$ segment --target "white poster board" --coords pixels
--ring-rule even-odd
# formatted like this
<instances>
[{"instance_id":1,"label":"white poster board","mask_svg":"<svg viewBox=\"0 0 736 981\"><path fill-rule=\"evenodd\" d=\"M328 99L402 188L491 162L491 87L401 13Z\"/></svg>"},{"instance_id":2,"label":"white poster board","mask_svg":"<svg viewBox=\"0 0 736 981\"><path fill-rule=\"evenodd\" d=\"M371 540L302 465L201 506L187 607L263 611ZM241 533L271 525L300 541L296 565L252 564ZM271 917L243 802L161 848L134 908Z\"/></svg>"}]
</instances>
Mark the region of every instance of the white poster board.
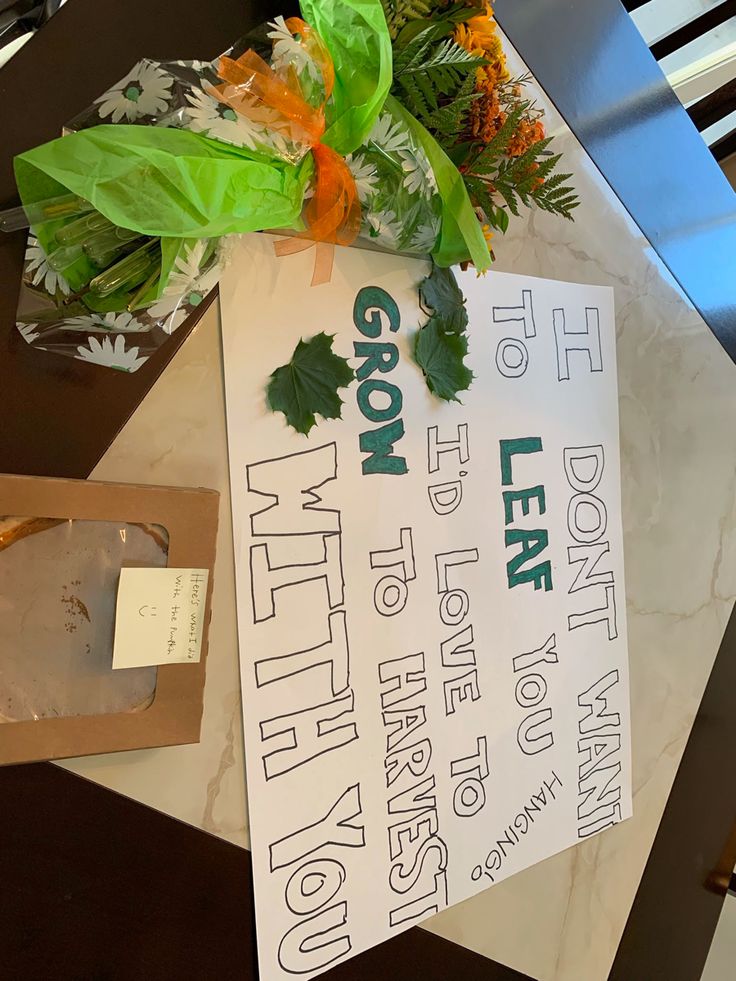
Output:
<instances>
[{"instance_id":1,"label":"white poster board","mask_svg":"<svg viewBox=\"0 0 736 981\"><path fill-rule=\"evenodd\" d=\"M612 291L501 274L459 276L469 310L470 366L477 377L460 405L434 399L411 355L413 336L423 320L415 291L429 264L355 249L338 249L331 284L310 288L313 251L276 259L268 236L252 236L242 242L220 286L223 329L243 702L261 981L308 978L523 869L631 816L631 781L625 596L622 545L614 317ZM265 407L265 388L272 370L288 362L297 343L322 331L335 335L334 349L362 371L344 391L343 419L320 423L306 439Z\"/></svg>"}]
</instances>

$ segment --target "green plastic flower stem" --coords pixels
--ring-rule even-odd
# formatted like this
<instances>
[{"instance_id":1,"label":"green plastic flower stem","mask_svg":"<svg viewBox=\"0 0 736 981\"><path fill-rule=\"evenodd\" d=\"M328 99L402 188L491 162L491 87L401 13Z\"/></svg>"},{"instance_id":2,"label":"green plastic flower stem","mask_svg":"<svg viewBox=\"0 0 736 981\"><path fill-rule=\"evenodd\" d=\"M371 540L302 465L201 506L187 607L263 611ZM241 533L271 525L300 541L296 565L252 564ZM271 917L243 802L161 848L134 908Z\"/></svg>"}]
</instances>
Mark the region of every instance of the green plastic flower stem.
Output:
<instances>
[{"instance_id":1,"label":"green plastic flower stem","mask_svg":"<svg viewBox=\"0 0 736 981\"><path fill-rule=\"evenodd\" d=\"M393 157L381 146L373 141L369 141L365 146L373 153L381 157L387 165L397 173L404 173L403 169L400 163Z\"/></svg>"},{"instance_id":2,"label":"green plastic flower stem","mask_svg":"<svg viewBox=\"0 0 736 981\"><path fill-rule=\"evenodd\" d=\"M80 258L82 254L82 247L79 245L72 245L68 246L61 246L48 254L47 259L48 265L55 270L61 272L70 266Z\"/></svg>"},{"instance_id":3,"label":"green plastic flower stem","mask_svg":"<svg viewBox=\"0 0 736 981\"><path fill-rule=\"evenodd\" d=\"M158 241L154 239L127 256L93 279L90 284L90 291L103 298L114 292L127 291L139 286L144 281L156 270L160 269L161 255Z\"/></svg>"},{"instance_id":4,"label":"green plastic flower stem","mask_svg":"<svg viewBox=\"0 0 736 981\"><path fill-rule=\"evenodd\" d=\"M83 249L88 258L103 269L116 259L124 246L137 240L144 238L137 232L108 223L109 227L103 229L84 242Z\"/></svg>"},{"instance_id":5,"label":"green plastic flower stem","mask_svg":"<svg viewBox=\"0 0 736 981\"><path fill-rule=\"evenodd\" d=\"M56 238L61 245L72 245L81 244L92 235L104 230L115 227L106 217L98 212L94 211L56 230Z\"/></svg>"},{"instance_id":6,"label":"green plastic flower stem","mask_svg":"<svg viewBox=\"0 0 736 981\"><path fill-rule=\"evenodd\" d=\"M13 208L0 212L0 230L9 233L23 228L32 227L50 221L73 217L92 210L92 206L89 202L75 194L67 194Z\"/></svg>"},{"instance_id":7,"label":"green plastic flower stem","mask_svg":"<svg viewBox=\"0 0 736 981\"><path fill-rule=\"evenodd\" d=\"M137 235L126 243L118 243L104 251L98 250L93 246L88 249L86 242L84 248L84 253L90 261L100 269L106 269L150 240L150 237Z\"/></svg>"},{"instance_id":8,"label":"green plastic flower stem","mask_svg":"<svg viewBox=\"0 0 736 981\"><path fill-rule=\"evenodd\" d=\"M148 292L153 288L161 273L161 268L159 263L153 270L150 275L135 293L126 307L127 312L132 312L139 307L147 305L141 302Z\"/></svg>"},{"instance_id":9,"label":"green plastic flower stem","mask_svg":"<svg viewBox=\"0 0 736 981\"><path fill-rule=\"evenodd\" d=\"M89 312L82 302L76 299L72 302L68 302L64 303L63 307L54 307L25 312L17 316L18 321L22 323L32 323L40 325L45 324L57 325L60 318L69 318L88 314Z\"/></svg>"}]
</instances>

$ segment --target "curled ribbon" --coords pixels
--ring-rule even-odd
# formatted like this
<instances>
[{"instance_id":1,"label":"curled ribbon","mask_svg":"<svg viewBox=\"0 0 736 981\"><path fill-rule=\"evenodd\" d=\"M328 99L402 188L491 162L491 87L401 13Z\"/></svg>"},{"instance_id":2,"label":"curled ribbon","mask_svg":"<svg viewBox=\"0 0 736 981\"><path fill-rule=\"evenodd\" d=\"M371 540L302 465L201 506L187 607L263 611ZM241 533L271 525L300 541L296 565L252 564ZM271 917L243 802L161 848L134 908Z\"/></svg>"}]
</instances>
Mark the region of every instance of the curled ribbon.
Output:
<instances>
[{"instance_id":1,"label":"curled ribbon","mask_svg":"<svg viewBox=\"0 0 736 981\"><path fill-rule=\"evenodd\" d=\"M334 245L352 245L360 232L361 210L354 178L343 157L321 141L325 131L325 105L334 87L334 67L330 54L317 32L299 18L293 17L285 22L291 34L299 35L301 43L322 74L325 95L319 107L310 105L304 97L299 78L293 64L289 67L285 81L255 51L249 50L235 60L224 55L220 60L218 73L224 84L214 88L213 94L237 112L287 138L295 144L309 147L313 155L315 170L313 193L303 212L306 230L280 242L275 247L277 255L291 254L316 246L316 255L312 286L330 281L334 256Z\"/></svg>"}]
</instances>

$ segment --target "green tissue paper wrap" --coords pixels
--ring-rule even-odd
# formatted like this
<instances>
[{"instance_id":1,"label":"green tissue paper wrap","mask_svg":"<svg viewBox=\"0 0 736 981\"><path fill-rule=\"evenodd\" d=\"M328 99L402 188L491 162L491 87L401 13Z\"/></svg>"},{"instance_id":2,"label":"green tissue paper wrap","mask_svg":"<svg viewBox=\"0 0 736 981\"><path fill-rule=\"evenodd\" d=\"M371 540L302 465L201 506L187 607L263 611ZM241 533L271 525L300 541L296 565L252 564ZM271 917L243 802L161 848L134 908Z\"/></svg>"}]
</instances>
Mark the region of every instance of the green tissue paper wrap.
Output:
<instances>
[{"instance_id":1,"label":"green tissue paper wrap","mask_svg":"<svg viewBox=\"0 0 736 981\"><path fill-rule=\"evenodd\" d=\"M304 192L313 171L311 155L295 166L278 160L270 160L190 131L161 127L117 124L97 126L70 134L22 154L15 159L16 180L23 202L28 203L63 194L65 189L90 201L94 207L114 223L148 235L207 238L273 228L292 227L299 220Z\"/></svg>"},{"instance_id":2,"label":"green tissue paper wrap","mask_svg":"<svg viewBox=\"0 0 736 981\"><path fill-rule=\"evenodd\" d=\"M392 84L392 56L391 41L380 0L302 0L301 7L305 19L321 36L331 54L335 70L335 84L332 103L328 108L328 124L323 141L342 155L354 152L367 138L379 115Z\"/></svg>"}]
</instances>

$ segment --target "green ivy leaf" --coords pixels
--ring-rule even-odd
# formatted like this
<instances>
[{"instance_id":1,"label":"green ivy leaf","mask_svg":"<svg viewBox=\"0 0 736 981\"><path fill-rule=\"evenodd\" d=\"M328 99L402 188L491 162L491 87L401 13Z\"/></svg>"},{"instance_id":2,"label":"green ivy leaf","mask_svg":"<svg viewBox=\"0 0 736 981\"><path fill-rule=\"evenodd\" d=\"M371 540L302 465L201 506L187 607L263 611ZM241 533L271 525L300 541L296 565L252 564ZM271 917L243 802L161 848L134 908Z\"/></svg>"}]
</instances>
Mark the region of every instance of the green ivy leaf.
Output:
<instances>
[{"instance_id":1,"label":"green ivy leaf","mask_svg":"<svg viewBox=\"0 0 736 981\"><path fill-rule=\"evenodd\" d=\"M342 400L337 393L338 389L346 387L355 378L353 370L345 359L332 352L333 335L321 332L308 341L300 340L289 363L276 369L271 376L267 389L267 401L271 410L284 412L289 425L305 436L316 423L315 413L326 419L341 418Z\"/></svg>"},{"instance_id":2,"label":"green ivy leaf","mask_svg":"<svg viewBox=\"0 0 736 981\"><path fill-rule=\"evenodd\" d=\"M465 299L451 269L443 268L433 264L432 273L420 283L419 290L420 300L425 310L434 314L437 319L442 322L443 330L459 335L465 332L468 324L468 317L465 305Z\"/></svg>"},{"instance_id":3,"label":"green ivy leaf","mask_svg":"<svg viewBox=\"0 0 736 981\"><path fill-rule=\"evenodd\" d=\"M428 387L436 396L447 401L459 401L457 393L468 389L473 381L473 372L465 366L463 359L468 354L468 343L466 335L447 331L443 322L436 314L417 332L415 340L414 357L424 373Z\"/></svg>"}]
</instances>

